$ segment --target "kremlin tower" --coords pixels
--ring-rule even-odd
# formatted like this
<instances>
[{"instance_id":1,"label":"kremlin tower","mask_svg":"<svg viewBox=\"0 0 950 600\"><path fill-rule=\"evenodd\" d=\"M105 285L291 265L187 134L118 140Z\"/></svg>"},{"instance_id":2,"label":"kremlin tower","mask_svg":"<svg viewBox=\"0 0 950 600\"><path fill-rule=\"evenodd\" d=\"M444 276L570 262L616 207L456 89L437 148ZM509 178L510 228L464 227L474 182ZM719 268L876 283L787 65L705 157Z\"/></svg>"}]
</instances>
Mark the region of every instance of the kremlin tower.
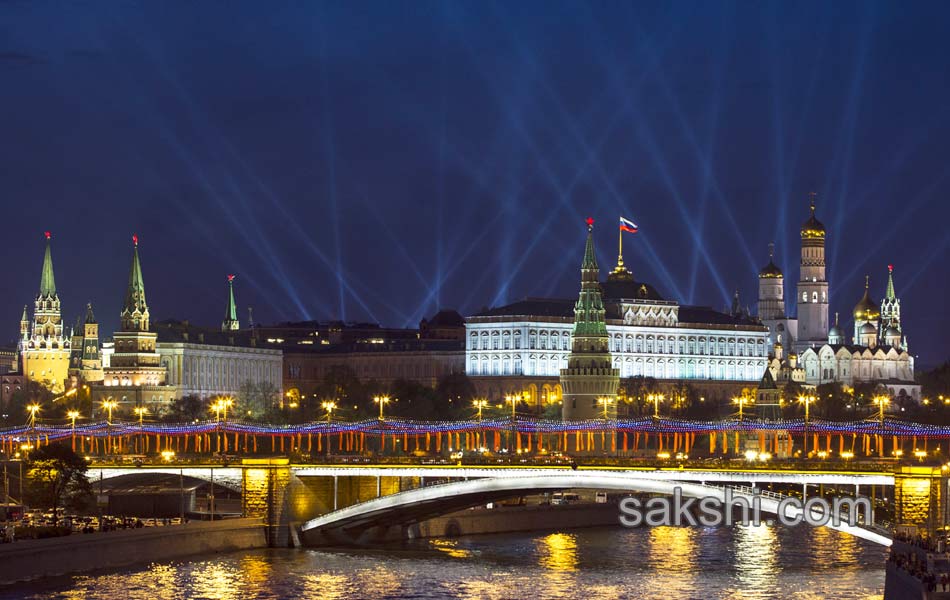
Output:
<instances>
[{"instance_id":1,"label":"kremlin tower","mask_svg":"<svg viewBox=\"0 0 950 600\"><path fill-rule=\"evenodd\" d=\"M616 418L616 395L619 383L619 370L613 367L609 346L604 306L599 279L599 269L596 259L592 235L593 219L587 219L588 233L581 271L581 290L574 309L574 321L571 352L568 359L568 367L560 370L560 381L563 388L562 418L566 421L602 418L604 413L599 401L608 401L608 417Z\"/></svg>"},{"instance_id":2,"label":"kremlin tower","mask_svg":"<svg viewBox=\"0 0 950 600\"><path fill-rule=\"evenodd\" d=\"M28 319L26 306L21 317L19 348L21 371L28 379L41 383L51 390L57 392L63 390L68 375L70 352L70 342L65 334L62 320L61 305L56 288L51 255L51 232L45 232L46 246L41 275L39 291L34 302L34 310L32 322Z\"/></svg>"}]
</instances>

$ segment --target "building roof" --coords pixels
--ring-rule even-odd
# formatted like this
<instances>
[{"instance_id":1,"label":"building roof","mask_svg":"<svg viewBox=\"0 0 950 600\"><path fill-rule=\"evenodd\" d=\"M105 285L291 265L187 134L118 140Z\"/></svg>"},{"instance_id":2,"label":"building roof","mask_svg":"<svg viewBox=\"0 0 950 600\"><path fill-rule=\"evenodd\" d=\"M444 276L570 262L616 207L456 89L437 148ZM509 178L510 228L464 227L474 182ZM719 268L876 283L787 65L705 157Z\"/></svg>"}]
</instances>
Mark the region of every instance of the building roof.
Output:
<instances>
[{"instance_id":1,"label":"building roof","mask_svg":"<svg viewBox=\"0 0 950 600\"><path fill-rule=\"evenodd\" d=\"M475 317L554 317L573 318L574 301L569 299L541 298L527 298L510 304L484 310L472 316ZM707 306L699 306L681 305L678 312L679 323L729 325L760 325L757 321L744 315L731 315L717 311ZM620 303L612 302L607 305L607 317L613 319L620 319L619 309Z\"/></svg>"},{"instance_id":2,"label":"building roof","mask_svg":"<svg viewBox=\"0 0 950 600\"><path fill-rule=\"evenodd\" d=\"M572 318L575 300L571 299L539 298L529 297L510 304L486 309L472 316L478 317L509 316L543 316Z\"/></svg>"},{"instance_id":3,"label":"building roof","mask_svg":"<svg viewBox=\"0 0 950 600\"><path fill-rule=\"evenodd\" d=\"M183 321L172 319L167 319L156 323L152 323L150 329L157 334L157 343L181 343L239 347L255 347L265 349L279 349L268 344L260 343L254 339L254 331L248 330L220 331L222 330L191 325L188 321Z\"/></svg>"},{"instance_id":4,"label":"building roof","mask_svg":"<svg viewBox=\"0 0 950 600\"><path fill-rule=\"evenodd\" d=\"M605 301L625 299L657 300L663 301L664 299L653 286L644 282L640 282L633 280L620 280L616 279L612 280L609 279L601 283L601 289Z\"/></svg>"},{"instance_id":5,"label":"building roof","mask_svg":"<svg viewBox=\"0 0 950 600\"><path fill-rule=\"evenodd\" d=\"M51 256L51 236L49 232L46 232L46 246L42 269L39 295L46 297L51 297L56 295L56 291L55 280Z\"/></svg>"},{"instance_id":6,"label":"building roof","mask_svg":"<svg viewBox=\"0 0 950 600\"><path fill-rule=\"evenodd\" d=\"M278 345L286 354L313 354L330 355L364 353L383 353L434 352L443 353L464 351L464 341L455 339L406 339L386 340L378 342L356 341L350 341L324 345L320 344L309 345L289 344Z\"/></svg>"},{"instance_id":7,"label":"building roof","mask_svg":"<svg viewBox=\"0 0 950 600\"><path fill-rule=\"evenodd\" d=\"M464 327L465 321L461 314L455 310L449 309L442 309L435 314L431 319L427 320L428 327Z\"/></svg>"},{"instance_id":8,"label":"building roof","mask_svg":"<svg viewBox=\"0 0 950 600\"><path fill-rule=\"evenodd\" d=\"M826 232L825 227L815 216L815 205L813 201L811 204L811 213L810 217L803 225L801 231L801 235L803 238L808 237L824 237Z\"/></svg>"}]
</instances>

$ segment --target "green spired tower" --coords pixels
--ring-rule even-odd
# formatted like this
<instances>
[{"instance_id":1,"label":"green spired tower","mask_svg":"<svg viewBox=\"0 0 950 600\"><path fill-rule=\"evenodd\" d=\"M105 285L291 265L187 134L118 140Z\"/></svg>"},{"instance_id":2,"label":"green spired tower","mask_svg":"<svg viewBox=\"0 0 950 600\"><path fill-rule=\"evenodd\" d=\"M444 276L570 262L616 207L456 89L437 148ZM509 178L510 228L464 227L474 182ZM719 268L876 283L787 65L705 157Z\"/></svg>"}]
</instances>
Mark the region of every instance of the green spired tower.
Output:
<instances>
[{"instance_id":1,"label":"green spired tower","mask_svg":"<svg viewBox=\"0 0 950 600\"><path fill-rule=\"evenodd\" d=\"M561 370L560 378L563 390L562 419L567 420L579 420L603 418L606 410L608 418L616 418L616 397L619 381L619 369L613 368L605 319L605 311L599 279L599 269L596 259L592 235L593 219L587 218L588 233L581 271L581 289L574 311L575 316L572 340L572 348L567 368Z\"/></svg>"},{"instance_id":2,"label":"green spired tower","mask_svg":"<svg viewBox=\"0 0 950 600\"><path fill-rule=\"evenodd\" d=\"M240 325L237 316L237 310L234 296L233 285L233 281L235 277L232 273L227 276L229 291L228 303L225 318L223 321L221 327L222 331L234 331L240 329Z\"/></svg>"}]
</instances>

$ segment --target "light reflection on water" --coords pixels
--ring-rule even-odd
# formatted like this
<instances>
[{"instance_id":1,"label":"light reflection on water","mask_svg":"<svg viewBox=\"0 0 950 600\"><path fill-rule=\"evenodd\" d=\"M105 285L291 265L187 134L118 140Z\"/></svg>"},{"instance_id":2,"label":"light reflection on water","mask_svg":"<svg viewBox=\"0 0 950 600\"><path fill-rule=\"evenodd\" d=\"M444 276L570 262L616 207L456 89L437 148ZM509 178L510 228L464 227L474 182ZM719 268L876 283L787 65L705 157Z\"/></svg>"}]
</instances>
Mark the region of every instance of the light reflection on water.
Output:
<instances>
[{"instance_id":1,"label":"light reflection on water","mask_svg":"<svg viewBox=\"0 0 950 600\"><path fill-rule=\"evenodd\" d=\"M0 588L0 598L123 598L148 600L278 598L294 597L340 599L383 598L574 598L661 597L667 600L682 598L882 598L885 549L828 529L764 527L717 529L667 527L638 529L600 528L551 533L523 533L413 542L397 549L363 552L300 550L266 550L200 557L192 561L158 564L130 571L58 578L19 587Z\"/></svg>"}]
</instances>

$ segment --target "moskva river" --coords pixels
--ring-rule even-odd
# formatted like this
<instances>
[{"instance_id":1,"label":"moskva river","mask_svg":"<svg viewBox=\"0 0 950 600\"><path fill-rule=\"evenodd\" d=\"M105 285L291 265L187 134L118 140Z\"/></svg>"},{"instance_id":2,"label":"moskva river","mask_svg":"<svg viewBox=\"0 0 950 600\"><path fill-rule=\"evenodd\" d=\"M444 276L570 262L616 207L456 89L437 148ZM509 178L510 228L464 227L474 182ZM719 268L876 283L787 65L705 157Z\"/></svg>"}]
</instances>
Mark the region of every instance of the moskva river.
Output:
<instances>
[{"instance_id":1,"label":"moskva river","mask_svg":"<svg viewBox=\"0 0 950 600\"><path fill-rule=\"evenodd\" d=\"M152 600L194 598L246 600L252 598L331 598L350 599L389 598L660 598L667 600L682 598L882 598L886 549L824 528L743 527L712 529L670 527L627 529L617 526L548 533L518 533L413 542L404 546L379 551L265 550L200 557L121 571L57 578L15 587L0 588L1 598L122 598Z\"/></svg>"}]
</instances>

